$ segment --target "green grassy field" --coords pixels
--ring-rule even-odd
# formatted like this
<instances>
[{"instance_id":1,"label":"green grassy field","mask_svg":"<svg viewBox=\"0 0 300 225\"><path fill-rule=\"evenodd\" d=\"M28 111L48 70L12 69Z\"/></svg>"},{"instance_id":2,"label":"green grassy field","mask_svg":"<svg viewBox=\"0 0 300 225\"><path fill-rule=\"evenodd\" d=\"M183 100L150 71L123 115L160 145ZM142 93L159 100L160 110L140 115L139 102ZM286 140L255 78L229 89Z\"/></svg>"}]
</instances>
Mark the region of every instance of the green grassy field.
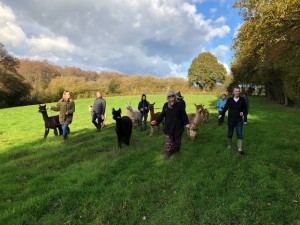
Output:
<instances>
[{"instance_id":1,"label":"green grassy field","mask_svg":"<svg viewBox=\"0 0 300 225\"><path fill-rule=\"evenodd\" d=\"M93 103L93 99L76 100L76 109L68 141L64 143L50 131L47 139L43 140L44 124L37 105L4 109L0 109L0 224L131 224L180 224L184 225L195 224L284 224L300 224L300 110L274 104L261 97L251 97L249 122L244 128L244 149L247 155L241 156L235 151L226 149L227 126L217 126L215 103L219 97L210 95L186 95L187 112L194 112L194 103L202 103L210 109L211 115L209 122L203 125L195 142L191 142L184 134L182 142L182 150L171 157L170 161L164 161L163 149L165 140L163 134L149 137L149 130L141 132L137 129L133 132L130 147L124 146L122 150L118 150L116 136L114 132L114 122L111 117L112 107L121 108L126 115L125 102L131 102L136 109L140 96L106 98L107 104L107 126L99 133L95 132L87 107ZM165 100L165 95L147 96L151 103L155 101L157 108L161 108Z\"/></svg>"}]
</instances>

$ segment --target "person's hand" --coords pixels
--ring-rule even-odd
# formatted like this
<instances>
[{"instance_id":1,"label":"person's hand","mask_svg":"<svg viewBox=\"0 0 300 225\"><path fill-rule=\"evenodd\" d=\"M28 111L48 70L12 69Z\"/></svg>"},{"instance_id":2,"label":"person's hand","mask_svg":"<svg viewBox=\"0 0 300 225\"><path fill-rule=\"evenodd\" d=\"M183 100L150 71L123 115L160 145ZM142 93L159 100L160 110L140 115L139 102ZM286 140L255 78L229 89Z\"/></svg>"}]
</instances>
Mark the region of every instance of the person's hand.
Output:
<instances>
[{"instance_id":1,"label":"person's hand","mask_svg":"<svg viewBox=\"0 0 300 225\"><path fill-rule=\"evenodd\" d=\"M101 119L104 120L105 116L104 118L104 115L101 115Z\"/></svg>"},{"instance_id":2,"label":"person's hand","mask_svg":"<svg viewBox=\"0 0 300 225\"><path fill-rule=\"evenodd\" d=\"M158 121L155 120L151 121L151 125L155 126L156 124L157 126L157 122Z\"/></svg>"},{"instance_id":3,"label":"person's hand","mask_svg":"<svg viewBox=\"0 0 300 225\"><path fill-rule=\"evenodd\" d=\"M218 118L219 119L223 116L221 115L219 115Z\"/></svg>"},{"instance_id":4,"label":"person's hand","mask_svg":"<svg viewBox=\"0 0 300 225\"><path fill-rule=\"evenodd\" d=\"M143 108L141 108L141 111L143 111Z\"/></svg>"},{"instance_id":5,"label":"person's hand","mask_svg":"<svg viewBox=\"0 0 300 225\"><path fill-rule=\"evenodd\" d=\"M243 112L240 112L240 116L242 117L244 115Z\"/></svg>"},{"instance_id":6,"label":"person's hand","mask_svg":"<svg viewBox=\"0 0 300 225\"><path fill-rule=\"evenodd\" d=\"M191 125L190 127L190 124L187 124L186 127L188 129L190 129Z\"/></svg>"}]
</instances>

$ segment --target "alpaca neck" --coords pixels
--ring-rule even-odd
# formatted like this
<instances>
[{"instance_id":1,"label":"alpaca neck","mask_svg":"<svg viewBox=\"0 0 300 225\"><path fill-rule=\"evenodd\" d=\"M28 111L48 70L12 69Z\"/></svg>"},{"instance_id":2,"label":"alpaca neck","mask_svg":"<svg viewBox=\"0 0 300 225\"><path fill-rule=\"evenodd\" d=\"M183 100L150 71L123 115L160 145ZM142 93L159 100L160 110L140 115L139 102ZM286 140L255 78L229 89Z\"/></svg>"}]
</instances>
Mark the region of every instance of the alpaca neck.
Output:
<instances>
[{"instance_id":1,"label":"alpaca neck","mask_svg":"<svg viewBox=\"0 0 300 225\"><path fill-rule=\"evenodd\" d=\"M194 122L196 125L200 124L200 123L201 119L200 121L201 116L201 112L200 112L197 110L195 117Z\"/></svg>"},{"instance_id":2,"label":"alpaca neck","mask_svg":"<svg viewBox=\"0 0 300 225\"><path fill-rule=\"evenodd\" d=\"M154 110L155 109L149 109L150 113L151 121L155 119Z\"/></svg>"},{"instance_id":3,"label":"alpaca neck","mask_svg":"<svg viewBox=\"0 0 300 225\"><path fill-rule=\"evenodd\" d=\"M47 121L49 117L48 116L47 111L46 111L42 112L42 113L44 121Z\"/></svg>"}]
</instances>

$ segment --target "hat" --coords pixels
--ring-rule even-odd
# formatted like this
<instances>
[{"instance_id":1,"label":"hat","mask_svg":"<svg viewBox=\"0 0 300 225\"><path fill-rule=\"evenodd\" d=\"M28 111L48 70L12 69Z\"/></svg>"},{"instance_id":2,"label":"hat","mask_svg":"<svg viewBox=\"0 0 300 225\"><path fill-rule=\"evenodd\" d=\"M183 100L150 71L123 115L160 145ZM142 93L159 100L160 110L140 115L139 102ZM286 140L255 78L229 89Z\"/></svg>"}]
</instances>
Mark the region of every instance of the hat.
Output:
<instances>
[{"instance_id":1,"label":"hat","mask_svg":"<svg viewBox=\"0 0 300 225\"><path fill-rule=\"evenodd\" d=\"M182 96L180 91L176 93L176 96L179 98L183 98L183 96Z\"/></svg>"}]
</instances>

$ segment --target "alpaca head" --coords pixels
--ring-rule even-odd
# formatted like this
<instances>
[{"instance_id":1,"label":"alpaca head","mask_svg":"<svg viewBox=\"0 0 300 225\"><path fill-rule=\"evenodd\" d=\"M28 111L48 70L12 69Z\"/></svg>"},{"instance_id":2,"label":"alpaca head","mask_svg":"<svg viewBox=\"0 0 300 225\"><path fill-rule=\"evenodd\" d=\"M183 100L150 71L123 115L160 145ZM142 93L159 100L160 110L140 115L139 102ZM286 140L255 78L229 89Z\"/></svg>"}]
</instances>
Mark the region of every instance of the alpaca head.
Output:
<instances>
[{"instance_id":1,"label":"alpaca head","mask_svg":"<svg viewBox=\"0 0 300 225\"><path fill-rule=\"evenodd\" d=\"M203 112L204 108L203 106L205 105L199 104L201 105L196 105L194 102L194 104L196 108L196 112L201 113L199 112Z\"/></svg>"},{"instance_id":2,"label":"alpaca head","mask_svg":"<svg viewBox=\"0 0 300 225\"><path fill-rule=\"evenodd\" d=\"M126 103L126 109L130 111L132 111L132 108L131 103Z\"/></svg>"},{"instance_id":3,"label":"alpaca head","mask_svg":"<svg viewBox=\"0 0 300 225\"><path fill-rule=\"evenodd\" d=\"M38 112L41 113L46 112L47 111L46 107L46 103L45 105L40 105L39 103L39 108Z\"/></svg>"},{"instance_id":4,"label":"alpaca head","mask_svg":"<svg viewBox=\"0 0 300 225\"><path fill-rule=\"evenodd\" d=\"M153 111L154 109L155 102L152 104L149 103L148 108L151 112L152 109Z\"/></svg>"},{"instance_id":5,"label":"alpaca head","mask_svg":"<svg viewBox=\"0 0 300 225\"><path fill-rule=\"evenodd\" d=\"M115 120L122 118L121 117L121 109L120 108L117 110L116 111L113 107L112 113L114 121Z\"/></svg>"}]
</instances>

